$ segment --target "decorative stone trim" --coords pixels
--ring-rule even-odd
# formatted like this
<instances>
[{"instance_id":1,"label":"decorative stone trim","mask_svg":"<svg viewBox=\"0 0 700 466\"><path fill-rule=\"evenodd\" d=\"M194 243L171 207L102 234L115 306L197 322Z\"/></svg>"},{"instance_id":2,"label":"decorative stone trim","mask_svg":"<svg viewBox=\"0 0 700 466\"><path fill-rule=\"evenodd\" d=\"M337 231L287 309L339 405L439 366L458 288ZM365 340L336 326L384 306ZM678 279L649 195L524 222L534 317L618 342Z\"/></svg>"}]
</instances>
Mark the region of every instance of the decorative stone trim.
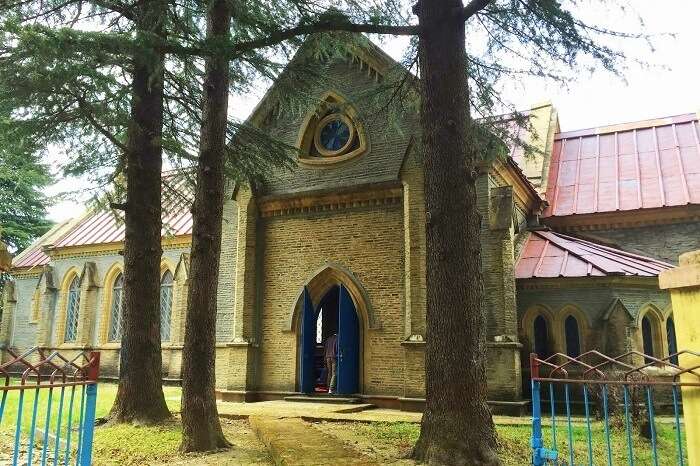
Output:
<instances>
[{"instance_id":1,"label":"decorative stone trim","mask_svg":"<svg viewBox=\"0 0 700 466\"><path fill-rule=\"evenodd\" d=\"M318 302L320 298L320 293L326 290L329 283L342 284L348 291L352 299L361 321L370 330L380 329L381 325L377 318L368 295L357 278L347 269L341 265L333 263L327 263L322 267L314 272L299 290L281 330L285 332L294 332L296 328L298 319L301 312L304 288L308 287L313 301Z\"/></svg>"},{"instance_id":2,"label":"decorative stone trim","mask_svg":"<svg viewBox=\"0 0 700 466\"><path fill-rule=\"evenodd\" d=\"M599 213L544 217L541 222L561 232L590 231L605 229L619 229L657 225L663 225L677 223L696 222L700 221L700 205L680 206L653 208Z\"/></svg>"},{"instance_id":3,"label":"decorative stone trim","mask_svg":"<svg viewBox=\"0 0 700 466\"><path fill-rule=\"evenodd\" d=\"M588 276L584 277L564 277L542 278L516 279L517 290L559 289L576 288L621 287L643 288L658 289L658 277L619 276L615 277L607 277Z\"/></svg>"},{"instance_id":4,"label":"decorative stone trim","mask_svg":"<svg viewBox=\"0 0 700 466\"><path fill-rule=\"evenodd\" d=\"M370 187L364 186L367 192L359 187L347 192L306 193L291 197L269 197L260 199L259 204L260 215L264 218L318 212L337 211L358 208L401 204L403 200L403 189L400 184L393 183L389 185Z\"/></svg>"},{"instance_id":5,"label":"decorative stone trim","mask_svg":"<svg viewBox=\"0 0 700 466\"><path fill-rule=\"evenodd\" d=\"M57 248L50 246L45 247L44 250L51 260L56 260L72 258L89 257L113 255L117 255L123 250L124 242L114 242L112 243L103 243L79 246L74 246ZM192 239L190 235L181 235L183 236L163 237L161 243L162 250L168 250L184 248L190 248Z\"/></svg>"}]
</instances>

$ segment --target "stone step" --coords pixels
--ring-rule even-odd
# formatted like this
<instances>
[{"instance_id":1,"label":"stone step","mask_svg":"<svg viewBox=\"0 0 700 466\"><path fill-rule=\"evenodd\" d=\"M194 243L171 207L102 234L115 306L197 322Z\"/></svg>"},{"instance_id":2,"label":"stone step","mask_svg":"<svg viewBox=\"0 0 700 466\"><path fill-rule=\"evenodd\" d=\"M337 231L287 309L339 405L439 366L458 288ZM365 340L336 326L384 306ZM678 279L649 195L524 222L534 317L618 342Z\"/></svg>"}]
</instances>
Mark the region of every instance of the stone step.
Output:
<instances>
[{"instance_id":1,"label":"stone step","mask_svg":"<svg viewBox=\"0 0 700 466\"><path fill-rule=\"evenodd\" d=\"M361 403L357 404L354 404L334 410L333 412L338 413L345 414L356 413L367 410L374 409L377 407L376 405L367 403Z\"/></svg>"},{"instance_id":2,"label":"stone step","mask_svg":"<svg viewBox=\"0 0 700 466\"><path fill-rule=\"evenodd\" d=\"M357 397L347 396L325 395L292 395L284 398L285 401L300 402L312 402L316 403L339 404L356 404L361 402L361 398Z\"/></svg>"}]
</instances>

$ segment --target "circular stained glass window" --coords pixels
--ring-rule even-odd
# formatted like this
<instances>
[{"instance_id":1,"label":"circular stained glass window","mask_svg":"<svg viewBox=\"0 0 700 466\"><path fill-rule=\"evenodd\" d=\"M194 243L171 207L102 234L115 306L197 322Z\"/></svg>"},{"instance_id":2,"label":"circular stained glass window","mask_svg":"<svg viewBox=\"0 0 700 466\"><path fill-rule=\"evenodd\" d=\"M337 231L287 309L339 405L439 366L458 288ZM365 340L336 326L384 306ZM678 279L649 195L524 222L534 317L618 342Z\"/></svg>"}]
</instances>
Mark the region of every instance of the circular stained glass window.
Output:
<instances>
[{"instance_id":1,"label":"circular stained glass window","mask_svg":"<svg viewBox=\"0 0 700 466\"><path fill-rule=\"evenodd\" d=\"M354 129L352 123L345 115L339 114L331 114L322 119L319 123L315 136L315 144L317 149L321 155L328 156L340 155L351 145L354 133Z\"/></svg>"}]
</instances>

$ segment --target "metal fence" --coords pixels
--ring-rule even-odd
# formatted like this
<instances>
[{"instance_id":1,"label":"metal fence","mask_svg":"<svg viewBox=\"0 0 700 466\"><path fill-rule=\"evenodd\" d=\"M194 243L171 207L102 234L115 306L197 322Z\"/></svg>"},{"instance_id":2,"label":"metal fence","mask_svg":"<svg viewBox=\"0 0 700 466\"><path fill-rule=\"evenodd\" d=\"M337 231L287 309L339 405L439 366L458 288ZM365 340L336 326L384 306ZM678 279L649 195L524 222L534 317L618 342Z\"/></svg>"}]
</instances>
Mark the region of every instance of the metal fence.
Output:
<instances>
[{"instance_id":1,"label":"metal fence","mask_svg":"<svg viewBox=\"0 0 700 466\"><path fill-rule=\"evenodd\" d=\"M685 355L700 356L696 352L682 351L661 360L635 351L615 357L607 356L596 351L591 351L574 358L560 353L541 359L537 354L530 354L532 402L532 465L552 464L563 465L585 464L590 465L638 464L651 465L670 464L687 465L682 417L681 386L700 387L700 365L685 368L678 365ZM543 408L548 412L543 419Z\"/></svg>"},{"instance_id":2,"label":"metal fence","mask_svg":"<svg viewBox=\"0 0 700 466\"><path fill-rule=\"evenodd\" d=\"M70 358L55 352L48 353L39 348L34 348L23 353L10 349L0 351L0 376L0 463L16 465L74 465L89 466L91 462L100 356L99 352L81 352Z\"/></svg>"}]
</instances>

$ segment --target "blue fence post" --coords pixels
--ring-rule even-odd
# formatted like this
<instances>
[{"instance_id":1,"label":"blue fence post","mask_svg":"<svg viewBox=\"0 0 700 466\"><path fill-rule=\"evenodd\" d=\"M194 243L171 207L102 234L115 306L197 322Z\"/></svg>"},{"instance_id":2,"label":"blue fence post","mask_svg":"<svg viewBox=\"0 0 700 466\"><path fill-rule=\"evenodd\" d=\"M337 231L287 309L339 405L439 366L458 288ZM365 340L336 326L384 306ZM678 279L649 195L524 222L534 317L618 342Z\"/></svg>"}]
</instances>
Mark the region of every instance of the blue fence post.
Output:
<instances>
[{"instance_id":1,"label":"blue fence post","mask_svg":"<svg viewBox=\"0 0 700 466\"><path fill-rule=\"evenodd\" d=\"M530 355L531 370L532 404L532 435L531 439L532 455L532 464L535 466L540 466L544 465L546 460L556 460L557 456L556 451L544 448L542 433L541 402L540 392L541 384L537 377L539 377L539 364L534 353Z\"/></svg>"},{"instance_id":2,"label":"blue fence post","mask_svg":"<svg viewBox=\"0 0 700 466\"><path fill-rule=\"evenodd\" d=\"M544 460L539 453L540 449L543 448L542 432L541 427L541 411L540 388L540 382L535 380L531 380L532 392L532 431L531 446L533 450L532 464L535 466L540 466L544 464Z\"/></svg>"},{"instance_id":3,"label":"blue fence post","mask_svg":"<svg viewBox=\"0 0 700 466\"><path fill-rule=\"evenodd\" d=\"M85 412L82 419L80 452L78 452L79 466L90 466L92 461L92 453L96 413L97 385L97 380L99 376L100 352L92 352L90 355L90 365L87 376L92 383L87 385L85 395Z\"/></svg>"},{"instance_id":4,"label":"blue fence post","mask_svg":"<svg viewBox=\"0 0 700 466\"><path fill-rule=\"evenodd\" d=\"M83 418L82 433L82 439L79 452L80 466L90 466L92 459L92 451L94 432L96 412L97 384L91 384L86 387L86 395L85 414Z\"/></svg>"}]
</instances>

